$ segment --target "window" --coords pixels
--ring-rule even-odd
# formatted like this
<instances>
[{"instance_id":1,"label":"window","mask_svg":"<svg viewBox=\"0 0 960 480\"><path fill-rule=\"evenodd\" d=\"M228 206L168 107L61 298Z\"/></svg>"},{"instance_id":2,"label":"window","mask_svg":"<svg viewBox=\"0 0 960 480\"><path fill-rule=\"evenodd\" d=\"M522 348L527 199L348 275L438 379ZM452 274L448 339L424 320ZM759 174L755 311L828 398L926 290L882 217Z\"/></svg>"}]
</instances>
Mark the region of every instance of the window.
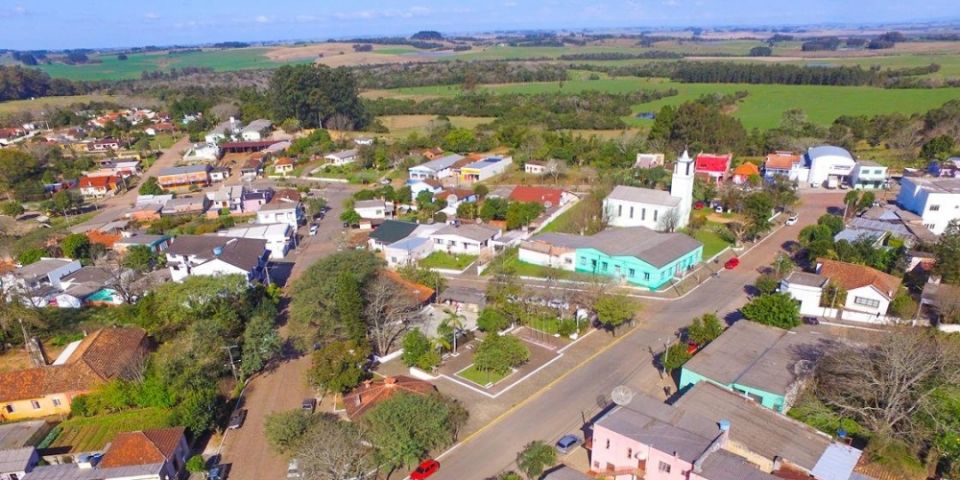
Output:
<instances>
[{"instance_id":1,"label":"window","mask_svg":"<svg viewBox=\"0 0 960 480\"><path fill-rule=\"evenodd\" d=\"M601 270L603 271L607 271L608 267L608 263L606 262L602 262L601 265Z\"/></svg>"},{"instance_id":2,"label":"window","mask_svg":"<svg viewBox=\"0 0 960 480\"><path fill-rule=\"evenodd\" d=\"M653 220L654 222L658 221L658 210L654 209L653 212Z\"/></svg>"},{"instance_id":3,"label":"window","mask_svg":"<svg viewBox=\"0 0 960 480\"><path fill-rule=\"evenodd\" d=\"M53 406L58 407L62 405L61 401L59 399L55 398L51 400L53 401L52 402Z\"/></svg>"},{"instance_id":4,"label":"window","mask_svg":"<svg viewBox=\"0 0 960 480\"><path fill-rule=\"evenodd\" d=\"M633 453L632 448L628 448L627 451L627 458L629 459L633 457Z\"/></svg>"},{"instance_id":5,"label":"window","mask_svg":"<svg viewBox=\"0 0 960 480\"><path fill-rule=\"evenodd\" d=\"M631 218L631 220L634 216L634 208L632 205L629 210L629 218Z\"/></svg>"},{"instance_id":6,"label":"window","mask_svg":"<svg viewBox=\"0 0 960 480\"><path fill-rule=\"evenodd\" d=\"M929 207L929 211L939 211L940 207L939 205L932 205Z\"/></svg>"},{"instance_id":7,"label":"window","mask_svg":"<svg viewBox=\"0 0 960 480\"><path fill-rule=\"evenodd\" d=\"M443 244L443 240L439 238L438 238L436 239L435 240L435 244L441 245Z\"/></svg>"},{"instance_id":8,"label":"window","mask_svg":"<svg viewBox=\"0 0 960 480\"><path fill-rule=\"evenodd\" d=\"M564 259L564 263L567 264L572 264L574 259L567 257L565 258Z\"/></svg>"},{"instance_id":9,"label":"window","mask_svg":"<svg viewBox=\"0 0 960 480\"><path fill-rule=\"evenodd\" d=\"M662 461L660 461L658 467L659 472L664 473L670 473L671 471L671 465Z\"/></svg>"},{"instance_id":10,"label":"window","mask_svg":"<svg viewBox=\"0 0 960 480\"><path fill-rule=\"evenodd\" d=\"M635 273L635 269L631 268L629 270L629 276L631 277L635 277L636 271Z\"/></svg>"},{"instance_id":11,"label":"window","mask_svg":"<svg viewBox=\"0 0 960 480\"><path fill-rule=\"evenodd\" d=\"M647 209L643 208L641 210L641 220L643 221L645 220L645 216L646 210Z\"/></svg>"},{"instance_id":12,"label":"window","mask_svg":"<svg viewBox=\"0 0 960 480\"><path fill-rule=\"evenodd\" d=\"M861 305L873 308L878 308L880 304L880 300L871 299L863 297L854 297L854 304Z\"/></svg>"},{"instance_id":13,"label":"window","mask_svg":"<svg viewBox=\"0 0 960 480\"><path fill-rule=\"evenodd\" d=\"M14 408L12 404L7 404L4 408L7 413L12 413L14 412Z\"/></svg>"},{"instance_id":14,"label":"window","mask_svg":"<svg viewBox=\"0 0 960 480\"><path fill-rule=\"evenodd\" d=\"M40 404L39 402L35 400L31 400L31 406L35 409L40 409Z\"/></svg>"},{"instance_id":15,"label":"window","mask_svg":"<svg viewBox=\"0 0 960 480\"><path fill-rule=\"evenodd\" d=\"M610 440L608 439L606 439L605 446L606 449L609 449L610 447Z\"/></svg>"},{"instance_id":16,"label":"window","mask_svg":"<svg viewBox=\"0 0 960 480\"><path fill-rule=\"evenodd\" d=\"M618 205L617 210L617 217L622 216L622 205Z\"/></svg>"},{"instance_id":17,"label":"window","mask_svg":"<svg viewBox=\"0 0 960 480\"><path fill-rule=\"evenodd\" d=\"M585 258L581 258L580 260L580 264L585 266L587 263L587 259Z\"/></svg>"},{"instance_id":18,"label":"window","mask_svg":"<svg viewBox=\"0 0 960 480\"><path fill-rule=\"evenodd\" d=\"M645 281L649 281L650 279L650 273L646 272L644 272L643 276Z\"/></svg>"}]
</instances>

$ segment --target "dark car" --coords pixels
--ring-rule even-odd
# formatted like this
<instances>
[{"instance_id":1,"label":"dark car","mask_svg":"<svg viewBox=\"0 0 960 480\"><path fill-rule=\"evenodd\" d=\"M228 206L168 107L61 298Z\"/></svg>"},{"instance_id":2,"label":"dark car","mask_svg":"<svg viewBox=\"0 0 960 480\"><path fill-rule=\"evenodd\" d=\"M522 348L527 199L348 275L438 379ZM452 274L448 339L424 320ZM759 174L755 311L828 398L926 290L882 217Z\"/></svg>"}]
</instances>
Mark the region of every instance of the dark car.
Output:
<instances>
[{"instance_id":1,"label":"dark car","mask_svg":"<svg viewBox=\"0 0 960 480\"><path fill-rule=\"evenodd\" d=\"M580 439L576 436L572 434L567 434L562 437L556 442L555 447L559 454L564 455L568 453L576 447L580 443Z\"/></svg>"},{"instance_id":2,"label":"dark car","mask_svg":"<svg viewBox=\"0 0 960 480\"><path fill-rule=\"evenodd\" d=\"M227 428L230 429L237 429L241 428L245 420L247 413L246 409L241 409L234 411L229 420Z\"/></svg>"},{"instance_id":3,"label":"dark car","mask_svg":"<svg viewBox=\"0 0 960 480\"><path fill-rule=\"evenodd\" d=\"M223 480L223 469L221 465L216 465L211 467L207 473L207 480Z\"/></svg>"},{"instance_id":4,"label":"dark car","mask_svg":"<svg viewBox=\"0 0 960 480\"><path fill-rule=\"evenodd\" d=\"M426 459L410 474L410 480L423 480L435 474L440 468L440 463L432 459Z\"/></svg>"},{"instance_id":5,"label":"dark car","mask_svg":"<svg viewBox=\"0 0 960 480\"><path fill-rule=\"evenodd\" d=\"M302 410L308 413L313 413L316 407L317 402L315 398L308 398L303 400L302 405Z\"/></svg>"},{"instance_id":6,"label":"dark car","mask_svg":"<svg viewBox=\"0 0 960 480\"><path fill-rule=\"evenodd\" d=\"M818 325L821 323L820 322L817 317L809 316L804 316L802 320L804 324L811 325Z\"/></svg>"}]
</instances>

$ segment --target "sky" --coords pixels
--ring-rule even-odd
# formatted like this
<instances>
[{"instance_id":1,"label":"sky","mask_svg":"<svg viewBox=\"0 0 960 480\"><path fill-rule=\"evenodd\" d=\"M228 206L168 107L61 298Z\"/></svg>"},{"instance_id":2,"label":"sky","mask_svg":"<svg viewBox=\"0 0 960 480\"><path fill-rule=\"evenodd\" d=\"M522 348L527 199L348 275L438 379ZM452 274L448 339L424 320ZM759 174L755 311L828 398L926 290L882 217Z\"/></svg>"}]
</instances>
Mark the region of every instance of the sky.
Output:
<instances>
[{"instance_id":1,"label":"sky","mask_svg":"<svg viewBox=\"0 0 960 480\"><path fill-rule=\"evenodd\" d=\"M525 29L601 29L694 26L849 24L949 20L960 19L960 0L629 0L623 1L601 0L419 0L411 2L395 0L171 0L151 1L123 0L0 0L0 48L29 49L89 48L180 45L226 41L318 40L381 35L409 35L420 30L437 30L448 33L462 33Z\"/></svg>"}]
</instances>

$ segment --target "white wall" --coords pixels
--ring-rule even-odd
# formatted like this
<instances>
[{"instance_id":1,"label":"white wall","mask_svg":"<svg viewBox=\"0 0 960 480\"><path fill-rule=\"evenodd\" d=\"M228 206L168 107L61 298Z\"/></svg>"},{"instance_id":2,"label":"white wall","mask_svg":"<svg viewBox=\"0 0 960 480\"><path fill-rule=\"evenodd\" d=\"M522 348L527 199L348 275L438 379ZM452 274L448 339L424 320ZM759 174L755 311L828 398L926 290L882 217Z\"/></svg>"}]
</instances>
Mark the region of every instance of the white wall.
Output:
<instances>
[{"instance_id":1,"label":"white wall","mask_svg":"<svg viewBox=\"0 0 960 480\"><path fill-rule=\"evenodd\" d=\"M361 218L372 219L382 219L386 218L385 210L385 206L381 205L376 207L356 208L355 211L359 214Z\"/></svg>"},{"instance_id":2,"label":"white wall","mask_svg":"<svg viewBox=\"0 0 960 480\"><path fill-rule=\"evenodd\" d=\"M575 251L571 251L558 255L554 256L544 253L526 249L521 246L518 252L518 258L520 261L536 265L566 270L571 271L575 271Z\"/></svg>"},{"instance_id":3,"label":"white wall","mask_svg":"<svg viewBox=\"0 0 960 480\"><path fill-rule=\"evenodd\" d=\"M384 247L383 251L384 257L390 267L397 267L413 263L429 255L433 250L433 243L428 241L409 251L404 249L392 248L389 246Z\"/></svg>"},{"instance_id":4,"label":"white wall","mask_svg":"<svg viewBox=\"0 0 960 480\"><path fill-rule=\"evenodd\" d=\"M607 220L608 225L616 227L635 227L639 226L649 228L655 230L662 230L662 218L676 208L660 205L655 205L612 199L604 199L604 214Z\"/></svg>"},{"instance_id":5,"label":"white wall","mask_svg":"<svg viewBox=\"0 0 960 480\"><path fill-rule=\"evenodd\" d=\"M489 240L485 242L481 242L456 235L433 235L429 238L433 245L433 250L457 254L479 255L484 250L489 248Z\"/></svg>"},{"instance_id":6,"label":"white wall","mask_svg":"<svg viewBox=\"0 0 960 480\"><path fill-rule=\"evenodd\" d=\"M901 190L898 196L897 201L902 207L921 216L923 224L933 233L937 235L943 233L950 221L956 218L960 218L960 194L941 192L932 192L921 183L915 183L909 177L904 177L901 182Z\"/></svg>"},{"instance_id":7,"label":"white wall","mask_svg":"<svg viewBox=\"0 0 960 480\"><path fill-rule=\"evenodd\" d=\"M789 283L785 280L783 280L780 287L781 291L788 294L793 298L801 303L800 310L801 314L808 315L820 315L820 301L822 296L822 292L821 288Z\"/></svg>"},{"instance_id":8,"label":"white wall","mask_svg":"<svg viewBox=\"0 0 960 480\"><path fill-rule=\"evenodd\" d=\"M876 315L885 315L890 302L881 293L871 286L866 286L857 289L849 290L847 293L845 308L850 310L854 310L858 312ZM876 302L877 306L866 305L857 302L858 299L869 302Z\"/></svg>"},{"instance_id":9,"label":"white wall","mask_svg":"<svg viewBox=\"0 0 960 480\"><path fill-rule=\"evenodd\" d=\"M819 185L827 181L830 176L848 176L852 171L855 164L854 160L842 156L828 155L823 155L813 159L810 169L809 178L809 183Z\"/></svg>"}]
</instances>

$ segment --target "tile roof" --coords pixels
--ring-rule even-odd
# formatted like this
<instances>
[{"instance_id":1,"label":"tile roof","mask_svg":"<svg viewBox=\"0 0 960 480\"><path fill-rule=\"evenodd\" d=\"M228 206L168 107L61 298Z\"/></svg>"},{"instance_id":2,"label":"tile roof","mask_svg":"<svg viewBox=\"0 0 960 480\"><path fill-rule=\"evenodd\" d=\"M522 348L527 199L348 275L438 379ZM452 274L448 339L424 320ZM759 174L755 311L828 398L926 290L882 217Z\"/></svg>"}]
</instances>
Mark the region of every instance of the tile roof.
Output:
<instances>
[{"instance_id":1,"label":"tile roof","mask_svg":"<svg viewBox=\"0 0 960 480\"><path fill-rule=\"evenodd\" d=\"M398 272L391 270L383 270L384 275L399 286L414 295L418 303L424 304L430 300L435 295L435 290L427 286L407 279L401 276Z\"/></svg>"},{"instance_id":2,"label":"tile roof","mask_svg":"<svg viewBox=\"0 0 960 480\"><path fill-rule=\"evenodd\" d=\"M368 381L344 395L343 401L348 417L355 419L362 415L378 404L398 393L404 393L425 396L435 392L436 388L431 383L402 375L393 377L387 377L380 381Z\"/></svg>"},{"instance_id":3,"label":"tile roof","mask_svg":"<svg viewBox=\"0 0 960 480\"><path fill-rule=\"evenodd\" d=\"M563 195L563 190L554 188L527 186L517 186L509 195L510 200L521 202L532 202L546 205L548 201L551 206L559 206Z\"/></svg>"},{"instance_id":4,"label":"tile roof","mask_svg":"<svg viewBox=\"0 0 960 480\"><path fill-rule=\"evenodd\" d=\"M78 184L80 188L109 188L117 184L117 177L110 175L106 175L104 176L85 176L80 178Z\"/></svg>"},{"instance_id":5,"label":"tile roof","mask_svg":"<svg viewBox=\"0 0 960 480\"><path fill-rule=\"evenodd\" d=\"M696 171L703 171L721 173L726 172L732 159L732 154L724 154L724 155L704 153L699 153L695 159L695 167Z\"/></svg>"},{"instance_id":6,"label":"tile roof","mask_svg":"<svg viewBox=\"0 0 960 480\"><path fill-rule=\"evenodd\" d=\"M681 233L662 233L643 227L626 227L624 228L610 228L591 236L584 236L562 233L546 233L535 236L532 240L544 242L554 246L566 248L593 248L611 256L633 256L655 267L660 268L702 246L698 240Z\"/></svg>"},{"instance_id":7,"label":"tile roof","mask_svg":"<svg viewBox=\"0 0 960 480\"><path fill-rule=\"evenodd\" d=\"M276 191L273 195L273 201L287 203L297 203L301 201L302 197L299 191L295 189L291 188L284 188Z\"/></svg>"},{"instance_id":8,"label":"tile roof","mask_svg":"<svg viewBox=\"0 0 960 480\"><path fill-rule=\"evenodd\" d=\"M892 299L896 295L901 283L901 279L867 266L825 259L817 259L818 273L822 276L829 278L847 291L866 286L872 286L888 299Z\"/></svg>"},{"instance_id":9,"label":"tile roof","mask_svg":"<svg viewBox=\"0 0 960 480\"><path fill-rule=\"evenodd\" d=\"M109 447L98 466L102 468L111 468L162 463L171 459L184 435L185 427L172 427L168 428L131 432L118 433L113 439Z\"/></svg>"},{"instance_id":10,"label":"tile roof","mask_svg":"<svg viewBox=\"0 0 960 480\"><path fill-rule=\"evenodd\" d=\"M735 168L733 173L738 176L749 177L753 175L759 175L759 170L757 166L751 162L745 162Z\"/></svg>"},{"instance_id":11,"label":"tile roof","mask_svg":"<svg viewBox=\"0 0 960 480\"><path fill-rule=\"evenodd\" d=\"M786 152L775 152L777 153L767 154L764 166L767 169L790 170L793 166L802 162L802 158L800 155Z\"/></svg>"},{"instance_id":12,"label":"tile roof","mask_svg":"<svg viewBox=\"0 0 960 480\"><path fill-rule=\"evenodd\" d=\"M672 196L668 191L627 186L620 185L614 188L614 190L608 195L607 199L643 203L656 205L677 206L680 204L680 198Z\"/></svg>"},{"instance_id":13,"label":"tile roof","mask_svg":"<svg viewBox=\"0 0 960 480\"><path fill-rule=\"evenodd\" d=\"M294 165L294 161L292 158L288 157L279 157L275 162L275 166L283 166L290 165L290 166Z\"/></svg>"},{"instance_id":14,"label":"tile roof","mask_svg":"<svg viewBox=\"0 0 960 480\"><path fill-rule=\"evenodd\" d=\"M85 391L100 383L116 378L128 378L138 368L146 349L146 332L140 328L126 327L101 329L85 337L79 346L64 364L0 373L0 401L13 401L39 398L49 394L70 392Z\"/></svg>"}]
</instances>

